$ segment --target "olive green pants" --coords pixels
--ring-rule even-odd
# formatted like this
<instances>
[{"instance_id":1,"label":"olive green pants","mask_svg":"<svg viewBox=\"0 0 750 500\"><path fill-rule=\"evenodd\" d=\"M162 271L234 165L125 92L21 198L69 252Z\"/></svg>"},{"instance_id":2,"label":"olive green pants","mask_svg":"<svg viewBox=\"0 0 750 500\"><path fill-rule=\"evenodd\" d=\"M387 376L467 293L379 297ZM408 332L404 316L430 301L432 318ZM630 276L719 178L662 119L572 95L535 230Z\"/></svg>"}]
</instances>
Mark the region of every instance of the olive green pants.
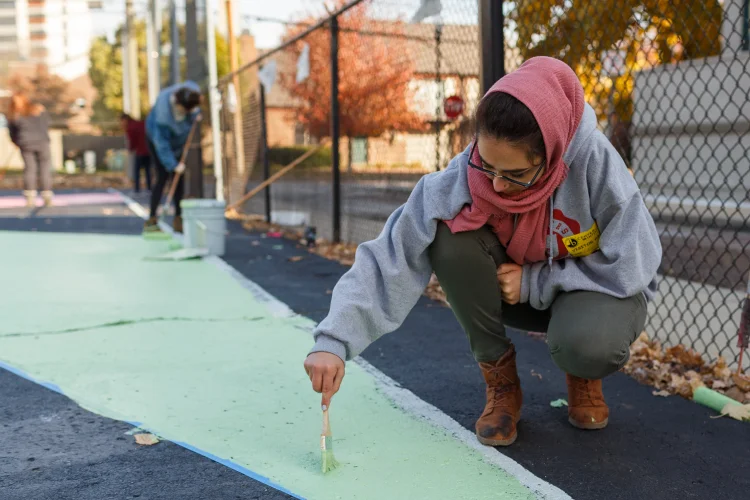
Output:
<instances>
[{"instance_id":1,"label":"olive green pants","mask_svg":"<svg viewBox=\"0 0 750 500\"><path fill-rule=\"evenodd\" d=\"M492 362L500 358L512 344L505 331L506 326L525 331L546 332L549 351L555 363L565 372L581 378L600 379L616 371L626 363L629 357L629 347L644 328L647 312L647 305L643 293L623 300L597 292L580 291L560 293L548 310L539 311L526 304L509 305L503 302L496 273L497 268L508 260L504 248L491 230L486 227L476 231L453 234L444 223L439 223L436 237L429 250L431 263L456 317L468 336L472 352L477 362Z\"/></svg>"}]
</instances>

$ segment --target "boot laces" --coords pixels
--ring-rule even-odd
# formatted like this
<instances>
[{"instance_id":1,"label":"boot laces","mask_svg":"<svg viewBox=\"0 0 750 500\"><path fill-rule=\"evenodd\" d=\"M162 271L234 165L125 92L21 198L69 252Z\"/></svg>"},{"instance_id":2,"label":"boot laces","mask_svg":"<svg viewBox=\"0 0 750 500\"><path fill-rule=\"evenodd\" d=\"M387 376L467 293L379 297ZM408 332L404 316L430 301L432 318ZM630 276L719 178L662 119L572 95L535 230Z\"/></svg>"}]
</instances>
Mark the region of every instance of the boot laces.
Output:
<instances>
[{"instance_id":1,"label":"boot laces","mask_svg":"<svg viewBox=\"0 0 750 500\"><path fill-rule=\"evenodd\" d=\"M595 381L587 379L582 379L580 377L574 385L574 388L577 394L578 398L580 398L581 402L594 406L600 403L600 399L601 399L592 386Z\"/></svg>"},{"instance_id":2,"label":"boot laces","mask_svg":"<svg viewBox=\"0 0 750 500\"><path fill-rule=\"evenodd\" d=\"M490 395L489 402L492 408L506 407L512 404L511 398L514 396L516 388L516 382L499 371L501 370L491 370L493 377L492 385L488 386Z\"/></svg>"}]
</instances>

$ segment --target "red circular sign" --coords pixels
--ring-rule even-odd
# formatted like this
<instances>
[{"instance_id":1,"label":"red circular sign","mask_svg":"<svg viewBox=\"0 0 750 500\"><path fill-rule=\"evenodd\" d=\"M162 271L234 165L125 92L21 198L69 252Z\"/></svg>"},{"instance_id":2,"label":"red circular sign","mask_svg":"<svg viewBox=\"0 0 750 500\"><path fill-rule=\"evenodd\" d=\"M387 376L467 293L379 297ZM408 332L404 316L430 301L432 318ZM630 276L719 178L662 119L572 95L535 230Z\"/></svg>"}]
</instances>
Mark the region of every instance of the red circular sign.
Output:
<instances>
[{"instance_id":1,"label":"red circular sign","mask_svg":"<svg viewBox=\"0 0 750 500\"><path fill-rule=\"evenodd\" d=\"M444 100L444 110L447 117L452 120L457 118L463 113L464 107L464 102L462 98L458 96L450 96Z\"/></svg>"}]
</instances>

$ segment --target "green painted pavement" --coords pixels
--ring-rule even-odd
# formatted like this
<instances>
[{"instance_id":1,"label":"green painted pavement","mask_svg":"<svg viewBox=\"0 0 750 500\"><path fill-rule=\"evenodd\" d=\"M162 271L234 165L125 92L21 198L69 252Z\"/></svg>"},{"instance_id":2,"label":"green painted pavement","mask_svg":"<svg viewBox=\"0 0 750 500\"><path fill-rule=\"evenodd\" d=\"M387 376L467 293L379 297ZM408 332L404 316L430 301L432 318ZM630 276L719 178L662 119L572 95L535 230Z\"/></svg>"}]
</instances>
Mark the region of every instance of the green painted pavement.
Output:
<instances>
[{"instance_id":1,"label":"green painted pavement","mask_svg":"<svg viewBox=\"0 0 750 500\"><path fill-rule=\"evenodd\" d=\"M301 363L310 345L310 321L303 318L276 318L228 275L205 261L153 263L142 258L166 248L136 237L0 233L0 247L8 263L6 285L0 293L4 320L0 337L0 359L40 380L52 382L87 409L109 417L138 422L167 439L185 443L249 469L303 497L315 499L469 499L482 498L527 499L535 496L514 477L484 460L483 456L443 430L404 412L380 391L374 379L356 364L348 364L345 382L330 411L336 454L343 467L323 476L320 472L318 438L320 431L320 397L311 391ZM135 320L125 324L63 332L67 330L122 320ZM171 317L190 318L154 321L142 320Z\"/></svg>"}]
</instances>

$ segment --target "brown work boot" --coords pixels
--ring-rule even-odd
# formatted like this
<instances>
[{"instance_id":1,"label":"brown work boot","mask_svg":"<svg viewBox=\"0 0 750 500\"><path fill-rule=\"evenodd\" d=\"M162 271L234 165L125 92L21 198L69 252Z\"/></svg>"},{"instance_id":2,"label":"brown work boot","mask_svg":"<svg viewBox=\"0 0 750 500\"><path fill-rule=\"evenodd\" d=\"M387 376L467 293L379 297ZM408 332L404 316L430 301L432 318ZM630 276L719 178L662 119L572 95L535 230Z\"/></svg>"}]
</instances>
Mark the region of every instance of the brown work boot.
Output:
<instances>
[{"instance_id":1,"label":"brown work boot","mask_svg":"<svg viewBox=\"0 0 750 500\"><path fill-rule=\"evenodd\" d=\"M149 232L158 231L159 230L157 217L150 217L149 219L145 221L144 226L144 230L145 232Z\"/></svg>"},{"instance_id":2,"label":"brown work boot","mask_svg":"<svg viewBox=\"0 0 750 500\"><path fill-rule=\"evenodd\" d=\"M183 221L181 216L175 216L173 219L173 230L177 233L182 233L183 231Z\"/></svg>"},{"instance_id":3,"label":"brown work boot","mask_svg":"<svg viewBox=\"0 0 750 500\"><path fill-rule=\"evenodd\" d=\"M491 446L508 446L516 440L517 434L517 424L520 419L520 414L522 402L522 393L516 367L515 350L512 344L510 348L498 361L491 363L479 363L483 375L487 385L486 392L486 405L483 413L476 423L476 435L480 443Z\"/></svg>"},{"instance_id":4,"label":"brown work boot","mask_svg":"<svg viewBox=\"0 0 750 500\"><path fill-rule=\"evenodd\" d=\"M607 426L608 422L609 410L603 396L601 379L597 380L593 380L580 378L567 374L568 398L569 405L568 406L569 422L577 428L590 430L601 429Z\"/></svg>"}]
</instances>

